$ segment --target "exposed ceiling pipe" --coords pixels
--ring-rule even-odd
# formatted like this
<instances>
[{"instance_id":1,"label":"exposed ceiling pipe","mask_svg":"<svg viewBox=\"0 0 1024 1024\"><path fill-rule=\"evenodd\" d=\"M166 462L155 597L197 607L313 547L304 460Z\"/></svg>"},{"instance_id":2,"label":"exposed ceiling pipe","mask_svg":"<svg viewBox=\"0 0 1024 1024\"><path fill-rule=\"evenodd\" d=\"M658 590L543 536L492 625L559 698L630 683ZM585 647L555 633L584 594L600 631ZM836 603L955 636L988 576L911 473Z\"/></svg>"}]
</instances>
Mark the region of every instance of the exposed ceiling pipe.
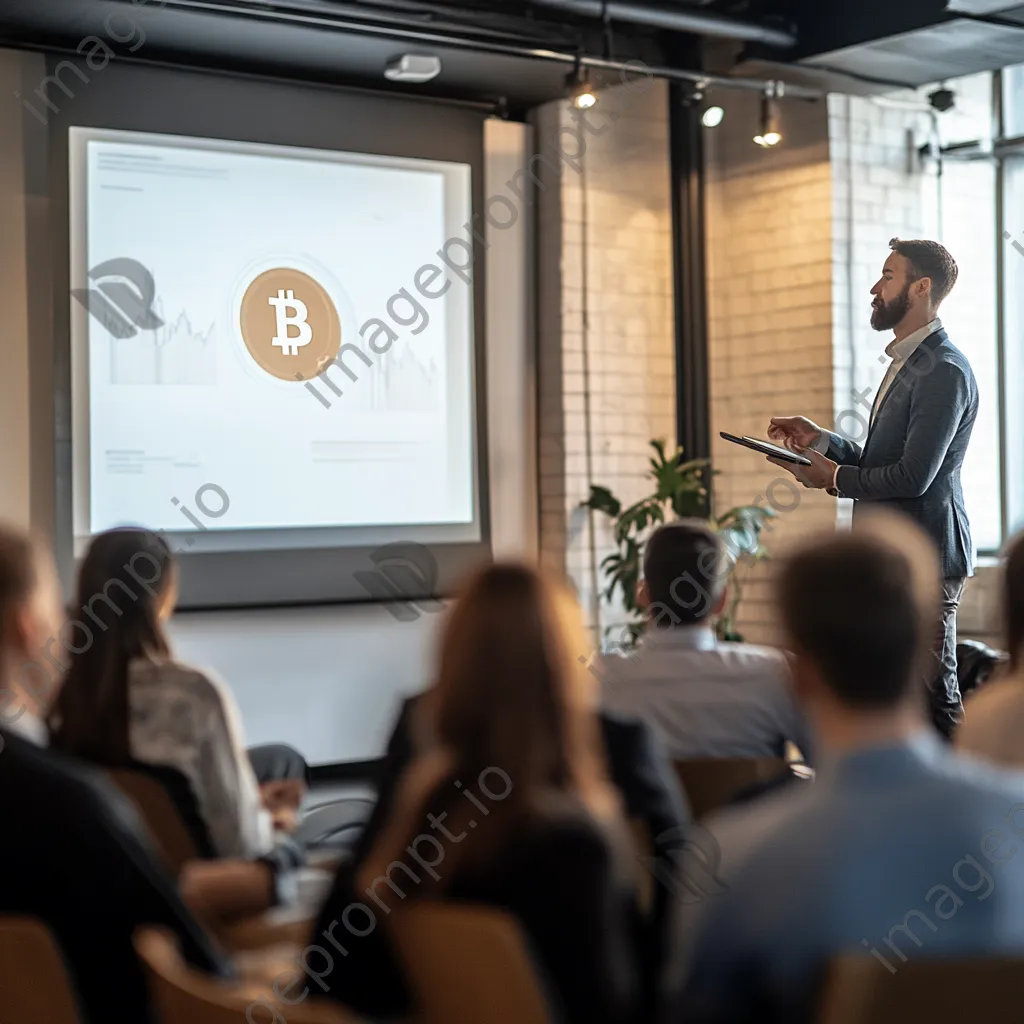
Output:
<instances>
[{"instance_id":1,"label":"exposed ceiling pipe","mask_svg":"<svg viewBox=\"0 0 1024 1024\"><path fill-rule=\"evenodd\" d=\"M705 11L657 8L639 4L598 0L532 0L535 5L579 15L600 18L607 17L612 20L747 42L756 42L782 48L794 46L797 40L793 33L745 20L709 11Z\"/></svg>"},{"instance_id":2,"label":"exposed ceiling pipe","mask_svg":"<svg viewBox=\"0 0 1024 1024\"><path fill-rule=\"evenodd\" d=\"M651 65L637 59L624 61L604 59L537 47L463 38L446 32L432 31L419 27L374 25L350 19L328 18L324 16L286 10L282 5L257 9L239 0L165 0L165 9L202 10L279 24L303 25L329 31L349 32L416 42L422 45L450 46L481 53L491 53L558 63L571 67L578 63L586 67L634 74L643 73L670 81L685 81L709 86L763 92L770 82L764 79L717 75L680 68ZM786 97L817 101L825 95L824 90L786 83Z\"/></svg>"}]
</instances>

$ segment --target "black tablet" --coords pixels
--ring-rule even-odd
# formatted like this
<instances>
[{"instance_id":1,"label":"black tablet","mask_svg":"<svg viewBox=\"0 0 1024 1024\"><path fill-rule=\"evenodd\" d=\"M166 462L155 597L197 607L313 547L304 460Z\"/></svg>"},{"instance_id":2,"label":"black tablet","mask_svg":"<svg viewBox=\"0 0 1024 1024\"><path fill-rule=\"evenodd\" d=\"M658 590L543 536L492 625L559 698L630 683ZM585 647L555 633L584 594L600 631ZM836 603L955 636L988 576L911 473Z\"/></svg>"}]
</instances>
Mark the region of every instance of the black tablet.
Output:
<instances>
[{"instance_id":1,"label":"black tablet","mask_svg":"<svg viewBox=\"0 0 1024 1024\"><path fill-rule=\"evenodd\" d=\"M751 438L747 436L736 436L723 431L720 436L729 441L746 447L770 457L774 457L787 462L799 465L812 465L811 460L805 456L763 440Z\"/></svg>"}]
</instances>

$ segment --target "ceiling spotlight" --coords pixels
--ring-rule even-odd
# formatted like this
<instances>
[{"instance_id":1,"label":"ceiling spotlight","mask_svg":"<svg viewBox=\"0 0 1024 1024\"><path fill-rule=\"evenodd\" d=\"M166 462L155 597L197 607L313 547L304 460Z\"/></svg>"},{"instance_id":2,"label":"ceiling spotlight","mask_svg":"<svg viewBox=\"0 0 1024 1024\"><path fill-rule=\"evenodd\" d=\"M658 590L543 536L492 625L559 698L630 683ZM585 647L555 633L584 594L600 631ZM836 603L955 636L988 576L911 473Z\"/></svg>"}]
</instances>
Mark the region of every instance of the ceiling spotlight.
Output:
<instances>
[{"instance_id":1,"label":"ceiling spotlight","mask_svg":"<svg viewBox=\"0 0 1024 1024\"><path fill-rule=\"evenodd\" d=\"M723 107L716 105L710 105L704 111L701 117L701 121L704 126L708 128L714 128L720 125L724 118L725 112Z\"/></svg>"},{"instance_id":2,"label":"ceiling spotlight","mask_svg":"<svg viewBox=\"0 0 1024 1024\"><path fill-rule=\"evenodd\" d=\"M440 58L434 55L404 54L389 60L384 71L385 77L391 81L422 84L435 78L441 73L442 67Z\"/></svg>"},{"instance_id":3,"label":"ceiling spotlight","mask_svg":"<svg viewBox=\"0 0 1024 1024\"><path fill-rule=\"evenodd\" d=\"M776 98L783 94L783 86L782 82L768 83L762 98L760 132L753 137L754 143L764 148L770 148L779 144L782 140L782 135L779 124L778 109Z\"/></svg>"},{"instance_id":4,"label":"ceiling spotlight","mask_svg":"<svg viewBox=\"0 0 1024 1024\"><path fill-rule=\"evenodd\" d=\"M584 110L594 107L598 101L598 97L591 83L587 70L577 61L576 66L567 79L568 100L575 109Z\"/></svg>"},{"instance_id":5,"label":"ceiling spotlight","mask_svg":"<svg viewBox=\"0 0 1024 1024\"><path fill-rule=\"evenodd\" d=\"M706 79L698 79L685 85L681 91L681 101L683 106L698 113L702 124L708 128L714 128L721 124L725 113L722 107L708 100L707 96L710 90L710 82Z\"/></svg>"}]
</instances>

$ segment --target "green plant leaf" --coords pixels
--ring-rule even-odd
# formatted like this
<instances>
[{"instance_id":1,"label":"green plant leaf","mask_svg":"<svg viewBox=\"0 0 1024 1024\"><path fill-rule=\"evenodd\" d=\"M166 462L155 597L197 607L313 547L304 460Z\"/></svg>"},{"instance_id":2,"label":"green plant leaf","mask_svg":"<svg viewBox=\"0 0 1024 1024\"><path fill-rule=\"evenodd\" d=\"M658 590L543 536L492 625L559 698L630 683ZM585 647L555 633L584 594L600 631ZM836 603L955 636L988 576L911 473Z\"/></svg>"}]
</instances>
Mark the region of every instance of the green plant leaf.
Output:
<instances>
[{"instance_id":1,"label":"green plant leaf","mask_svg":"<svg viewBox=\"0 0 1024 1024\"><path fill-rule=\"evenodd\" d=\"M718 473L707 458L684 460L682 449L676 448L669 455L665 439L654 439L649 443L652 450L647 475L654 487L654 492L625 508L608 487L592 485L589 498L582 505L601 512L614 520L613 534L617 550L605 556L601 562L605 600L612 603L618 596L623 606L638 621L628 625L639 633L643 624L636 598L646 540L651 529L671 517L693 516L705 519L721 536L729 561L729 597L726 611L717 624L719 635L731 639L741 639L735 628L737 613L742 597L744 572L736 572L738 565L750 566L770 556L760 536L768 521L778 517L774 509L757 505L737 505L719 516L709 515L707 507L708 491L707 482Z\"/></svg>"},{"instance_id":2,"label":"green plant leaf","mask_svg":"<svg viewBox=\"0 0 1024 1024\"><path fill-rule=\"evenodd\" d=\"M581 507L587 507L613 518L618 516L621 511L621 503L608 488L592 484L589 498L581 503Z\"/></svg>"}]
</instances>

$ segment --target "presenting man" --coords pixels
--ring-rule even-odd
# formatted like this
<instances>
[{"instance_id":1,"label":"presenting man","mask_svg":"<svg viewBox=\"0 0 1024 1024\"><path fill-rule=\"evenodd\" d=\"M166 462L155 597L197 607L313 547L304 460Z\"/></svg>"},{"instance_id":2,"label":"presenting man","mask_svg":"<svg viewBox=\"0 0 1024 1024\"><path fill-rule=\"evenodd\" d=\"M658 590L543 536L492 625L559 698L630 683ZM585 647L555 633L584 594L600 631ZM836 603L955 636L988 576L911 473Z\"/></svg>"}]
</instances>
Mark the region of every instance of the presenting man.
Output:
<instances>
[{"instance_id":1,"label":"presenting man","mask_svg":"<svg viewBox=\"0 0 1024 1024\"><path fill-rule=\"evenodd\" d=\"M809 457L812 466L796 466L773 459L769 460L793 473L806 487L827 489L833 495L855 499L856 504L869 503L889 506L913 518L937 544L944 578L941 635L934 651L942 666L930 693L933 722L948 738L962 717L956 662L956 612L967 578L973 574L973 550L961 483L961 469L978 412L978 388L968 360L950 341L936 313L957 280L957 265L944 247L935 241L892 239L880 280L873 286L871 326L877 331L894 331L894 340L885 348L890 362L871 410L868 432L863 447L800 417L773 417L768 436Z\"/></svg>"}]
</instances>

